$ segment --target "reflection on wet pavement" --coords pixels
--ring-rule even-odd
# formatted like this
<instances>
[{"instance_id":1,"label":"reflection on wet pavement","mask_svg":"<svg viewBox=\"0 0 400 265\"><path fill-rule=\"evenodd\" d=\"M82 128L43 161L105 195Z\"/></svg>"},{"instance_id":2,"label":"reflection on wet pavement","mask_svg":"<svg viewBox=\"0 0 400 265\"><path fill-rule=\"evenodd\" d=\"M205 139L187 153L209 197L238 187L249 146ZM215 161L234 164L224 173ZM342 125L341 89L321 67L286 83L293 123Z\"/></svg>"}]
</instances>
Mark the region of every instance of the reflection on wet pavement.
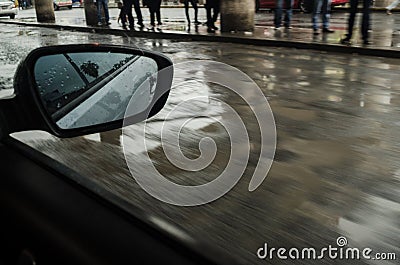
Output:
<instances>
[{"instance_id":1,"label":"reflection on wet pavement","mask_svg":"<svg viewBox=\"0 0 400 265\"><path fill-rule=\"evenodd\" d=\"M136 39L80 33L66 33L49 30L18 28L21 34L15 34L16 27L11 27L0 42L0 58L7 58L12 66L4 65L5 69L14 70L16 60L10 54L17 48L18 60L32 48L45 45L79 42L102 42L135 46L162 52L167 55L176 63L192 60L213 60L237 67L251 77L259 86L269 101L276 120L277 132L277 145L276 158L266 180L256 191L248 193L248 185L260 152L258 126L250 110L239 97L218 86L191 82L191 77L205 75L195 65L186 71L187 80L174 80L175 84L185 83L174 87L164 110L152 119L148 126L151 137L148 148L157 168L175 182L196 185L212 180L225 166L230 153L230 144L225 130L211 116L224 123L231 119L212 98L231 104L239 113L244 121L250 137L251 152L247 169L238 184L224 197L206 205L195 207L176 207L161 202L151 197L138 186L128 171L120 143L121 131L117 131L69 139L58 139L42 132L17 133L15 137L68 166L156 218L171 222L185 235L208 243L212 246L226 252L240 262L247 264L264 264L268 261L257 259L256 252L265 242L272 247L312 247L320 248L336 244L336 238L341 235L347 238L351 247L372 248L374 252L396 252L399 259L400 233L400 153L399 134L400 94L400 61L386 58L353 56L292 49L255 47L230 44L219 44ZM203 100L166 121L173 130L169 134L181 130L180 138L183 153L193 159L199 155L198 145L201 138L209 136L216 141L218 148L215 160L207 169L199 172L188 172L176 169L165 157L157 134L166 113L185 99L199 95ZM210 116L192 122L182 129L176 126L179 119L190 119L205 109ZM143 151L129 148L128 155L139 164L146 158ZM129 126L127 137L133 146L135 142L135 130L140 130L140 125ZM357 260L336 260L337 263L380 264L375 261ZM329 260L302 260L295 263L310 264L330 263ZM12 78L9 72L0 71L1 84ZM278 264L292 264L290 260L272 260ZM395 260L385 264L398 264Z\"/></svg>"},{"instance_id":2,"label":"reflection on wet pavement","mask_svg":"<svg viewBox=\"0 0 400 265\"><path fill-rule=\"evenodd\" d=\"M255 28L254 32L234 33L233 32L222 34L218 31L212 34L207 34L207 29L205 25L195 26L188 26L186 20L183 8L163 8L161 11L163 24L160 28L160 32L184 35L193 34L194 36L198 35L202 35L249 38L267 40L286 41L300 43L326 44L334 46L339 45L339 41L347 32L347 24L348 14L346 10L340 10L336 9L331 12L330 23L330 28L336 31L332 34L321 34L317 36L313 35L311 24L311 14L307 13L295 12L291 21L293 28L289 30L283 29L275 31L273 22L274 18L274 13L265 10L255 14ZM372 44L367 47L372 48L376 48L388 50L398 50L400 46L399 21L398 16L387 16L385 12L372 12L371 17L371 23L370 40ZM74 9L63 12L56 12L56 24L64 26L86 27L85 15L83 9ZM33 9L26 9L18 13L17 20L19 21L36 24L36 15ZM359 24L361 15L356 16L354 35L352 42L354 46L363 46L361 40ZM110 9L111 24L109 28L112 29L121 30L121 24L117 22L119 14L119 9ZM205 22L206 18L205 9L199 8L199 20ZM149 16L147 9L142 9L143 17L147 26L148 22ZM0 22L9 22L0 18ZM217 20L217 26L220 27L220 22ZM145 32L149 30L144 29Z\"/></svg>"}]
</instances>

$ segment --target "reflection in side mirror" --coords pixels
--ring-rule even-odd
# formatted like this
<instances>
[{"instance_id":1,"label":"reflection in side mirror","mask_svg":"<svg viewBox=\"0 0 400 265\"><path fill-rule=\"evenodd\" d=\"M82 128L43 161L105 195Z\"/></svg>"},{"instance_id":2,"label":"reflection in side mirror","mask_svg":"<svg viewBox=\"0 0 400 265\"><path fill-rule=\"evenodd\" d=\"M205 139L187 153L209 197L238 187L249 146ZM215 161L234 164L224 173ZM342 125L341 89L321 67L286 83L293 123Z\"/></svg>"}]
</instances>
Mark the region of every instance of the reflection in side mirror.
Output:
<instances>
[{"instance_id":1,"label":"reflection in side mirror","mask_svg":"<svg viewBox=\"0 0 400 265\"><path fill-rule=\"evenodd\" d=\"M42 56L35 63L33 72L40 99L47 113L60 129L73 129L102 124L123 119L125 111L129 103L134 107L133 114L137 114L147 110L152 103L157 82L157 73L159 69L157 62L153 59L145 56L130 53L110 52L89 52L67 52Z\"/></svg>"}]
</instances>

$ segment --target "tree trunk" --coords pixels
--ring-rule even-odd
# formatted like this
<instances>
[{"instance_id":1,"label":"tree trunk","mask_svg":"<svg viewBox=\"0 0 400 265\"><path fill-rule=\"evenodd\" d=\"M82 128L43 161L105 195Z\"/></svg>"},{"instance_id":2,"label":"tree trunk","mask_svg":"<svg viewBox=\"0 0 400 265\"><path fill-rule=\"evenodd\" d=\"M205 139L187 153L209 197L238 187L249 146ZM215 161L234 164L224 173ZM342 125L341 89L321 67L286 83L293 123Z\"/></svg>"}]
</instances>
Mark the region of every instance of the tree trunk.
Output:
<instances>
[{"instance_id":1,"label":"tree trunk","mask_svg":"<svg viewBox=\"0 0 400 265\"><path fill-rule=\"evenodd\" d=\"M221 0L221 32L242 31L253 31L254 29L255 0Z\"/></svg>"},{"instance_id":2,"label":"tree trunk","mask_svg":"<svg viewBox=\"0 0 400 265\"><path fill-rule=\"evenodd\" d=\"M37 20L38 22L53 23L55 22L55 16L54 12L53 1L51 0L36 0L35 3L35 7Z\"/></svg>"}]
</instances>

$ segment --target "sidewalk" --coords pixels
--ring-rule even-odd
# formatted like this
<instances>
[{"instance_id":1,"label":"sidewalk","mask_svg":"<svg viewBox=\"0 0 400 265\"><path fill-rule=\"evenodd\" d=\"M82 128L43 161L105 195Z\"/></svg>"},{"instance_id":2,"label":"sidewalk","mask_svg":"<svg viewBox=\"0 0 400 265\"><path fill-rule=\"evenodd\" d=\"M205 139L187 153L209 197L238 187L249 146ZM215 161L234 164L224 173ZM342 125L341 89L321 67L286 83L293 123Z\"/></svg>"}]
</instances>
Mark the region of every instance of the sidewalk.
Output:
<instances>
[{"instance_id":1,"label":"sidewalk","mask_svg":"<svg viewBox=\"0 0 400 265\"><path fill-rule=\"evenodd\" d=\"M312 34L311 25L311 14L294 13L292 24L293 28L288 30L283 29L275 31L273 27L273 14L265 12L257 13L255 17L256 26L254 32L228 33L222 33L208 34L205 26L196 27L193 25L189 28L185 20L183 9L169 9L162 9L163 24L159 29L152 31L146 28L141 31L138 27L135 31L123 30L117 22L118 9L110 9L111 27L96 27L86 26L83 9L74 9L71 13L56 11L56 24L37 23L34 15L28 16L22 16L14 20L0 19L0 23L7 23L28 26L36 26L70 30L137 37L174 39L186 41L197 41L224 42L265 46L284 47L303 49L312 49L330 52L355 53L366 55L396 58L400 58L400 32L396 29L400 28L400 13L389 16L381 12L375 12L371 14L372 18L371 45L362 47L359 34L358 21L356 21L352 46L345 46L338 43L346 32L347 24L347 12L333 12L331 16L331 27L336 32L332 34L320 34L316 36ZM200 13L199 17L200 21L205 21L205 14ZM144 18L148 18L147 10L143 9ZM357 19L362 15L358 14Z\"/></svg>"}]
</instances>

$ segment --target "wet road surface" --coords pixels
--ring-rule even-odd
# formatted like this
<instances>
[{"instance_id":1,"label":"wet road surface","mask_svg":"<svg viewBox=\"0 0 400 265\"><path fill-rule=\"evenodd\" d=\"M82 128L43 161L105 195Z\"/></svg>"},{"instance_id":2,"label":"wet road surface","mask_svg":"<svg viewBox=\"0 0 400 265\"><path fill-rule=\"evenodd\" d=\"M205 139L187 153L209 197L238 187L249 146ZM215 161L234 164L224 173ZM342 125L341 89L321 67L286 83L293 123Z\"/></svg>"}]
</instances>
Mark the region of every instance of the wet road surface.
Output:
<instances>
[{"instance_id":1,"label":"wet road surface","mask_svg":"<svg viewBox=\"0 0 400 265\"><path fill-rule=\"evenodd\" d=\"M42 132L27 132L15 134L16 138L70 167L133 205L144 210L158 223L172 222L186 238L203 241L245 264L324 264L334 263L353 264L398 264L400 240L400 153L399 134L400 95L399 60L375 57L366 57L292 49L268 48L229 44L219 44L138 39L13 26L6 26L1 28L0 51L0 87L10 88L17 62L33 48L53 44L97 42L130 45L161 52L170 57L175 63L200 60L212 60L225 63L238 68L254 80L268 99L276 120L277 136L277 148L274 162L266 180L255 192L248 192L248 184L259 154L259 130L255 118L241 99L221 87L210 84L190 84L190 77L207 75L207 71L198 68L195 64L179 73L180 80L174 80L174 84L185 83L174 87L165 108L150 124L151 144L150 155L158 170L165 173L169 179L181 184L196 185L204 183L218 176L229 158L229 139L221 124L229 123L230 116L212 99L217 99L235 108L243 119L250 136L251 153L245 173L237 185L224 197L206 205L194 207L180 207L168 205L153 198L139 187L127 168L120 142L121 130L70 139L58 139ZM197 172L186 172L174 167L166 158L156 131L168 111L187 98L195 96L210 97L209 101L201 101L166 121L172 131L179 130L179 120L197 116L200 109L206 109L208 114L219 116L220 125L209 117L181 129L180 138L182 152L190 158L199 156L199 140L207 135L215 139L218 149L214 162L207 169ZM372 248L374 252L392 252L397 254L397 261L333 260L259 260L255 253L265 242L271 247L313 247L320 249L329 245L335 246L338 236L345 236L350 247ZM139 165L147 158L142 150L129 149L129 158ZM128 137L133 140L141 125L131 125L128 130Z\"/></svg>"}]
</instances>

